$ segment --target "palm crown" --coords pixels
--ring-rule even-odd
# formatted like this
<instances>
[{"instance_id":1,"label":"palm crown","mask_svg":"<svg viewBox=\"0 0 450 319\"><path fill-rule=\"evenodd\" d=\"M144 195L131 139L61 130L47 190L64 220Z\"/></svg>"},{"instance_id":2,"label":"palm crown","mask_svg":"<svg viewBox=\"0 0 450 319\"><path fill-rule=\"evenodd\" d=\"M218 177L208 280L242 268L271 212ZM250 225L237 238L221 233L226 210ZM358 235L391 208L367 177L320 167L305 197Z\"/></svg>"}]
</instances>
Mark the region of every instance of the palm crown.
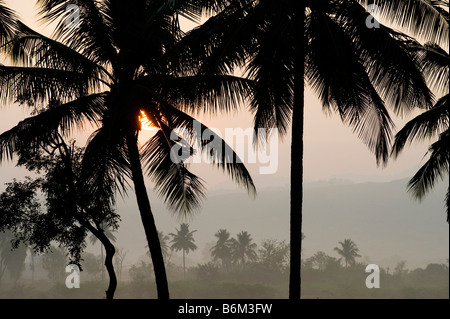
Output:
<instances>
[{"instance_id":1,"label":"palm crown","mask_svg":"<svg viewBox=\"0 0 450 319\"><path fill-rule=\"evenodd\" d=\"M362 257L358 254L359 250L359 249L355 243L350 239L344 239L344 241L339 241L340 247L335 247L334 249L338 254L344 258L345 266L348 267L349 265L353 265L355 262L355 258L360 257Z\"/></svg>"},{"instance_id":2,"label":"palm crown","mask_svg":"<svg viewBox=\"0 0 450 319\"><path fill-rule=\"evenodd\" d=\"M211 75L198 74L198 64L178 64L172 49L183 35L177 17L181 14L197 20L206 8L219 9L220 1L156 1L133 0L127 3L112 0L99 2L87 1L39 0L44 21L59 21L53 39L44 36L17 22L16 35L5 49L15 64L14 66L0 66L0 98L4 101L17 101L31 105L36 113L0 136L0 160L11 157L22 149L36 149L53 141L56 134L68 135L74 126L83 127L87 121L98 127L89 140L83 158L83 174L86 185L96 193L111 193L112 189L103 189L110 186L119 191L125 190L130 177L133 181L143 223L153 258L156 272L163 271L163 261L157 233L145 187L140 159L145 161L148 175L154 179L156 188L171 209L183 215L189 214L199 206L205 192L202 180L188 170L184 161L174 162L170 157L174 144L181 144L184 155L192 155L196 150L209 154L214 164L224 170L238 183L254 194L256 189L246 168L227 144L212 132L206 141L201 135L208 128L200 124L200 132L194 131L194 119L185 112L200 106L214 110L236 108L249 91L250 81L228 75L224 72ZM138 135L141 127L139 119L142 113L160 130L139 150ZM65 8L70 4L78 5L81 23L72 28L67 27L66 21L69 15ZM174 138L170 134L173 128L184 128L185 135ZM165 275L159 275L157 281L165 282ZM163 295L168 296L167 288Z\"/></svg>"},{"instance_id":3,"label":"palm crown","mask_svg":"<svg viewBox=\"0 0 450 319\"><path fill-rule=\"evenodd\" d=\"M388 108L401 116L416 107L427 108L432 104L432 95L422 74L417 56L408 49L414 40L382 24L375 28L369 28L366 22L370 15L361 4L367 1L329 0L300 1L288 0L235 0L225 9L188 35L181 42L188 43L188 50L180 51L178 58L183 61L197 61L202 67L202 72L219 72L243 68L247 76L255 82L251 96L250 107L254 114L254 127L277 127L282 136L286 134L290 124L292 131L291 155L290 270L290 298L295 299L300 297L301 280L300 276L301 256L303 153L304 93L305 80L316 93L324 106L324 111L337 113L345 124L349 125L375 155L378 164L387 162L390 154L392 134L394 126Z\"/></svg>"},{"instance_id":4,"label":"palm crown","mask_svg":"<svg viewBox=\"0 0 450 319\"><path fill-rule=\"evenodd\" d=\"M433 106L407 123L396 135L393 147L393 154L396 158L407 144L415 140L439 137L429 148L429 158L408 183L409 190L420 200L431 190L438 180L448 178L450 158L450 139L449 122L450 114L449 91L449 71L448 36L449 24L448 1L418 1L412 2L400 1L396 4L403 9L399 11L403 16L400 22L407 25L414 36L421 36L430 41L423 45L417 44L411 48L421 63L422 69L431 87L435 89L441 97L436 102ZM428 21L422 28L414 14L407 24L405 16L412 11L423 12L422 16ZM447 221L449 221L450 191L449 186L446 197Z\"/></svg>"}]
</instances>

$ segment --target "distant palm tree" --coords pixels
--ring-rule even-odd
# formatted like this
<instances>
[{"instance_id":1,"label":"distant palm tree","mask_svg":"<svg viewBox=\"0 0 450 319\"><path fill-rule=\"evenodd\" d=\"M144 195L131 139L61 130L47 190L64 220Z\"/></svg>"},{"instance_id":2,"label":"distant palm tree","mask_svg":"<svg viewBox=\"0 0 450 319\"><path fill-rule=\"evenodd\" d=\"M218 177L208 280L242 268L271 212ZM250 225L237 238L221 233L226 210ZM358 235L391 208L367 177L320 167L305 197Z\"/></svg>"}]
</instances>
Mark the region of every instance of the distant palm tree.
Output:
<instances>
[{"instance_id":1,"label":"distant palm tree","mask_svg":"<svg viewBox=\"0 0 450 319\"><path fill-rule=\"evenodd\" d=\"M438 180L449 176L450 156L450 107L449 84L449 72L450 56L448 52L448 32L449 28L448 13L449 0L445 1L433 1L429 3L425 1L416 1L412 3L418 7L414 10L424 12L421 16L412 15L413 34L417 36L424 36L418 31L426 31L425 36L437 42L427 42L423 45L416 43L412 49L421 63L423 71L429 83L441 96L432 107L408 122L396 135L392 153L396 159L407 143L411 143L415 140L423 140L428 138L439 137L429 148L429 158L411 179L408 183L408 188L417 199L422 200L432 189ZM403 3L403 7L397 8L401 17L409 16L411 9L405 1L399 1L398 5ZM450 186L449 184L446 197L447 222L449 222L450 200ZM429 29L430 25L434 21L434 25L440 27L435 29Z\"/></svg>"},{"instance_id":2,"label":"distant palm tree","mask_svg":"<svg viewBox=\"0 0 450 319\"><path fill-rule=\"evenodd\" d=\"M246 231L242 231L237 234L237 238L232 240L232 246L231 257L233 262L243 267L249 261L255 261L257 258L257 254L256 250L257 246L256 243L252 243L253 239L252 239L250 234Z\"/></svg>"},{"instance_id":3,"label":"distant palm tree","mask_svg":"<svg viewBox=\"0 0 450 319\"><path fill-rule=\"evenodd\" d=\"M231 260L231 253L233 242L230 238L230 233L225 229L220 229L216 232L215 236L217 240L216 244L211 248L211 255L214 261L220 260L223 267L228 271L229 264Z\"/></svg>"},{"instance_id":4,"label":"distant palm tree","mask_svg":"<svg viewBox=\"0 0 450 319\"><path fill-rule=\"evenodd\" d=\"M161 247L161 249L165 262L167 262L167 256L169 256L170 251L170 247L169 243L170 237L167 235L163 235L165 234L161 231L158 231L158 235ZM146 253L149 257L150 255L149 251L148 250ZM144 247L148 248L148 244Z\"/></svg>"},{"instance_id":5,"label":"distant palm tree","mask_svg":"<svg viewBox=\"0 0 450 319\"><path fill-rule=\"evenodd\" d=\"M197 247L194 243L195 241L193 237L193 233L197 230L189 231L189 225L185 223L180 224L180 229L176 229L176 234L172 233L168 234L172 237L171 244L172 242L171 249L179 252L181 250L183 253L183 273L185 278L186 273L185 258L185 254L189 254L189 251L193 251L197 249Z\"/></svg>"},{"instance_id":6,"label":"distant palm tree","mask_svg":"<svg viewBox=\"0 0 450 319\"><path fill-rule=\"evenodd\" d=\"M345 263L345 267L347 268L355 263L355 258L360 257L362 256L358 254L359 250L359 249L355 243L350 239L343 239L345 240L338 243L342 246L340 247L335 247L334 249L338 254L344 258Z\"/></svg>"},{"instance_id":7,"label":"distant palm tree","mask_svg":"<svg viewBox=\"0 0 450 319\"><path fill-rule=\"evenodd\" d=\"M111 242L115 242L116 238L113 233L115 230L109 225L105 222L104 221L99 224L99 230L102 230L104 234ZM101 244L101 275L102 283L104 280L104 261L103 244ZM89 238L91 245L95 245L99 239L96 235L92 234L91 234Z\"/></svg>"}]
</instances>

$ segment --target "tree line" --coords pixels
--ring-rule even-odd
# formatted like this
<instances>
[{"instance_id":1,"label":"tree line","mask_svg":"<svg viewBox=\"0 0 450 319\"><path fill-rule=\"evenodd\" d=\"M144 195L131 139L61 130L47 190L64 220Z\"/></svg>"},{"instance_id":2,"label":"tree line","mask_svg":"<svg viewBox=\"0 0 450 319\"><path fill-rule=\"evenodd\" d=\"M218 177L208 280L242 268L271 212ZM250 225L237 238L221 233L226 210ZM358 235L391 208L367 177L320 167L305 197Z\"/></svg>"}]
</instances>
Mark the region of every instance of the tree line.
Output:
<instances>
[{"instance_id":1,"label":"tree line","mask_svg":"<svg viewBox=\"0 0 450 319\"><path fill-rule=\"evenodd\" d=\"M206 297L212 293L220 297L227 297L252 298L256 297L285 298L287 292L283 287L289 280L289 245L284 241L273 239L263 239L258 245L248 231L240 231L233 238L226 229L219 229L215 234L215 241L205 245L210 258L200 262L191 259L190 267L186 265L182 250L187 254L199 248L195 243L195 230L191 230L188 224L183 223L172 233L166 234L159 232L165 264L176 296ZM320 250L308 257L302 256L302 276L304 280L304 294L309 298L366 298L448 298L448 264L430 263L424 268L407 269L407 261L402 260L392 267L380 267L381 289L371 290L365 287L366 267L370 261L366 258L363 262L357 244L352 240L347 238L337 243L332 256ZM64 287L64 279L68 274L64 272L67 259L64 249L52 246L50 252L32 256L33 250L24 246L12 251L8 244L13 235L3 233L0 242L0 267L7 280L0 278L0 295L10 292L11 296L24 297L31 297L37 294L61 294L70 298L74 294ZM114 261L118 279L117 293L120 297L131 298L153 297L148 291L155 283L152 273L153 266L148 256L122 270L122 264L126 255L119 250ZM101 271L103 267L101 255L83 252L83 259L81 276L82 296L94 298L104 284ZM29 278L24 280L25 266L25 258L28 253L28 260L25 267ZM175 253L183 258L176 263L173 258ZM42 272L47 273L47 282Z\"/></svg>"}]
</instances>

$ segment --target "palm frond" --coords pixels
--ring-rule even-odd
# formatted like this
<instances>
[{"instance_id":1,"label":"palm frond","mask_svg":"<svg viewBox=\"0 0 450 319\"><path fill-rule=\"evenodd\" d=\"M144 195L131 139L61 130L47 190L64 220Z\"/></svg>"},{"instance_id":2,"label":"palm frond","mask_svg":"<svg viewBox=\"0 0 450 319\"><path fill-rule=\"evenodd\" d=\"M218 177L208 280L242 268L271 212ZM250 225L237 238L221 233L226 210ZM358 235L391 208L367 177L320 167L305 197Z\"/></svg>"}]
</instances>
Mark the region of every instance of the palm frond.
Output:
<instances>
[{"instance_id":1,"label":"palm frond","mask_svg":"<svg viewBox=\"0 0 450 319\"><path fill-rule=\"evenodd\" d=\"M430 138L449 128L450 107L449 94L447 95L438 100L438 102L429 110L419 115L410 121L396 134L392 152L393 156L397 157L403 149L407 142L411 143L414 139L421 140L426 138Z\"/></svg>"},{"instance_id":2,"label":"palm frond","mask_svg":"<svg viewBox=\"0 0 450 319\"><path fill-rule=\"evenodd\" d=\"M449 91L449 69L450 57L448 53L436 44L431 43L427 43L423 46L420 46L416 53L418 60L422 67L422 71L423 71L431 86L442 93L447 94Z\"/></svg>"},{"instance_id":3,"label":"palm frond","mask_svg":"<svg viewBox=\"0 0 450 319\"><path fill-rule=\"evenodd\" d=\"M229 74L233 72L237 66L243 67L246 59L250 56L249 51L255 52L253 43L257 30L260 34L261 17L256 13L248 14L248 9L253 6L241 4L237 1L233 1L216 15L210 18L199 27L189 31L175 46L168 54L168 58L177 69L177 71L183 74Z\"/></svg>"},{"instance_id":4,"label":"palm frond","mask_svg":"<svg viewBox=\"0 0 450 319\"><path fill-rule=\"evenodd\" d=\"M47 37L33 30L21 22L18 22L18 32L9 45L10 56L13 62L21 64L25 66L33 66L45 68L63 70L85 74L103 81L104 82L112 77L107 70L93 62L82 54L75 50L57 41Z\"/></svg>"},{"instance_id":5,"label":"palm frond","mask_svg":"<svg viewBox=\"0 0 450 319\"><path fill-rule=\"evenodd\" d=\"M116 56L117 52L111 41L111 29L107 24L107 18L100 1L84 0L38 0L37 2L41 8L40 13L42 20L51 23L59 20L54 34L57 39L74 49L78 49L85 56L97 64L104 66L111 58ZM76 5L79 10L79 26L72 28L68 28L67 23L72 14L66 10L69 5Z\"/></svg>"},{"instance_id":6,"label":"palm frond","mask_svg":"<svg viewBox=\"0 0 450 319\"><path fill-rule=\"evenodd\" d=\"M422 166L408 183L408 189L414 196L420 200L431 190L439 178L442 180L449 175L450 151L450 131L448 130L441 134L439 140L432 144L429 151L430 156L426 163Z\"/></svg>"},{"instance_id":7,"label":"palm frond","mask_svg":"<svg viewBox=\"0 0 450 319\"><path fill-rule=\"evenodd\" d=\"M88 77L90 76L81 73L55 69L32 67L26 67L6 66L0 65L0 99L4 101L21 102L29 102L36 106L36 103L44 103L50 101L56 100L64 102L78 98L87 94L94 88L99 88L99 84L98 79Z\"/></svg>"},{"instance_id":8,"label":"palm frond","mask_svg":"<svg viewBox=\"0 0 450 319\"><path fill-rule=\"evenodd\" d=\"M229 175L239 185L245 188L252 196L256 195L256 189L250 174L242 161L234 151L221 137L206 126L187 114L176 108L169 105L164 105L164 113L170 127L165 127L165 135L170 138L172 128L180 129L181 137L192 150L185 149L188 157L194 154L193 152L199 152L205 156L211 164L220 168Z\"/></svg>"},{"instance_id":9,"label":"palm frond","mask_svg":"<svg viewBox=\"0 0 450 319\"><path fill-rule=\"evenodd\" d=\"M197 75L195 76L188 76L168 78L162 85L161 89L168 102L178 106L179 108L188 112L195 113L205 112L211 114L216 114L220 111L229 112L239 108L250 94L253 83L249 80L244 78L228 75Z\"/></svg>"},{"instance_id":10,"label":"palm frond","mask_svg":"<svg viewBox=\"0 0 450 319\"><path fill-rule=\"evenodd\" d=\"M169 0L167 1L156 1L152 5L156 7L156 8L152 10L153 14L148 18L148 23L157 19L162 15L169 16L179 14L189 20L193 22L199 22L202 16L203 8L196 3L196 1L176 0Z\"/></svg>"},{"instance_id":11,"label":"palm frond","mask_svg":"<svg viewBox=\"0 0 450 319\"><path fill-rule=\"evenodd\" d=\"M230 1L222 0L171 0L163 2L165 3L162 7L170 6L173 11L182 16L194 22L200 22L202 17L211 15L215 13L218 13L223 10L229 5L230 5ZM238 3L243 1L233 1Z\"/></svg>"},{"instance_id":12,"label":"palm frond","mask_svg":"<svg viewBox=\"0 0 450 319\"><path fill-rule=\"evenodd\" d=\"M326 111L335 110L340 116L342 121L354 129L363 141L376 156L377 163L386 162L389 155L393 123L383 101L371 82L351 40L336 23L323 12L319 11L311 11L307 19L307 37L309 44L306 59L306 77L313 90L316 91Z\"/></svg>"},{"instance_id":13,"label":"palm frond","mask_svg":"<svg viewBox=\"0 0 450 319\"><path fill-rule=\"evenodd\" d=\"M294 45L289 35L291 35L286 23L281 21L273 21L263 28L264 35L257 40L258 52L250 60L246 68L247 76L251 79L256 82L251 99L250 107L254 115L254 124L255 128L277 128L281 137L286 134L289 126L292 112L294 91L293 74L293 67ZM264 138L267 136L260 136L259 137Z\"/></svg>"},{"instance_id":14,"label":"palm frond","mask_svg":"<svg viewBox=\"0 0 450 319\"><path fill-rule=\"evenodd\" d=\"M187 217L199 209L201 202L206 196L206 190L201 179L189 171L183 162L174 162L171 155L172 147L175 142L168 143L167 137L161 128L141 149L142 156L142 160L147 164L148 174L155 182L155 187L161 197L172 211L173 211L181 218ZM187 152L191 151L188 148Z\"/></svg>"},{"instance_id":15,"label":"palm frond","mask_svg":"<svg viewBox=\"0 0 450 319\"><path fill-rule=\"evenodd\" d=\"M365 23L367 14L363 8L354 1L341 1L332 12L336 14L333 18L351 40L355 51L364 66L371 81L388 107L392 107L397 114L402 114L417 107L422 108L428 108L432 105L433 97L421 72L421 66L415 55L410 55L409 46L417 44L414 40L381 24L378 28L368 28Z\"/></svg>"},{"instance_id":16,"label":"palm frond","mask_svg":"<svg viewBox=\"0 0 450 319\"><path fill-rule=\"evenodd\" d=\"M48 106L47 109L34 116L27 118L11 129L0 135L0 161L4 159L11 159L14 153L19 152L22 148L35 149L50 144L57 136L58 132L62 132L67 135L74 126L83 127L85 119L93 124L98 124L102 116L105 109L104 102L105 94L96 94L94 95L86 96L64 104L53 104Z\"/></svg>"},{"instance_id":17,"label":"palm frond","mask_svg":"<svg viewBox=\"0 0 450 319\"><path fill-rule=\"evenodd\" d=\"M106 124L92 134L87 144L84 154L82 164L81 178L93 194L104 194L106 200L113 200L114 196L112 196L116 191L123 196L126 194L126 190L129 185L128 181L131 177L131 172L128 160L125 138L120 131L115 131Z\"/></svg>"},{"instance_id":18,"label":"palm frond","mask_svg":"<svg viewBox=\"0 0 450 319\"><path fill-rule=\"evenodd\" d=\"M18 20L14 11L6 7L4 0L0 0L0 48L6 43L12 39L16 26Z\"/></svg>"},{"instance_id":19,"label":"palm frond","mask_svg":"<svg viewBox=\"0 0 450 319\"><path fill-rule=\"evenodd\" d=\"M422 38L427 41L445 45L448 45L449 35L448 20L448 0L443 1L429 0L394 0L388 1L382 0L364 1L360 0L359 2L366 5L369 3L374 4L379 8L380 12L381 18L389 22L406 29L414 35Z\"/></svg>"}]
</instances>

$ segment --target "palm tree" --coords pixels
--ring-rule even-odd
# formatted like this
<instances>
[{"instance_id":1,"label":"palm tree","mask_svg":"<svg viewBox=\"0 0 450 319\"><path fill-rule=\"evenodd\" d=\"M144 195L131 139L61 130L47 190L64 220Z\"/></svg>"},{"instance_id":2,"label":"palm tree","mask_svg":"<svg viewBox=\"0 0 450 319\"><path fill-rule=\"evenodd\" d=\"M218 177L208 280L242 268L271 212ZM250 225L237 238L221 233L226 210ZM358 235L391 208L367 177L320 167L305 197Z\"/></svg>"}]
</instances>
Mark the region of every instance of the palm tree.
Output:
<instances>
[{"instance_id":1,"label":"palm tree","mask_svg":"<svg viewBox=\"0 0 450 319\"><path fill-rule=\"evenodd\" d=\"M101 229L106 237L112 242L116 242L116 238L113 233L115 231L109 224L104 221L99 224L99 229ZM102 263L101 270L101 275L102 283L104 280L104 269L103 265L104 261L103 246L103 244L101 244L101 265ZM91 245L95 245L99 239L98 238L98 237L93 234L91 234L89 238Z\"/></svg>"},{"instance_id":2,"label":"palm tree","mask_svg":"<svg viewBox=\"0 0 450 319\"><path fill-rule=\"evenodd\" d=\"M186 274L185 259L185 254L189 254L189 251L193 251L197 249L197 247L194 243L195 241L193 237L193 233L197 230L189 231L189 224L184 223L180 224L180 225L180 229L176 229L176 234L172 233L168 234L172 237L171 244L172 242L171 249L177 251L177 252L181 250L183 253L183 269L184 279Z\"/></svg>"},{"instance_id":3,"label":"palm tree","mask_svg":"<svg viewBox=\"0 0 450 319\"><path fill-rule=\"evenodd\" d=\"M88 121L98 128L88 142L83 159L83 176L93 193L118 191L123 195L128 185L127 178L132 180L139 210L153 263L159 299L169 299L167 279L160 243L145 183L141 160L145 163L148 175L155 181L156 189L171 209L184 216L197 209L205 195L205 189L201 179L189 171L184 160L198 150L212 157L214 165L223 169L238 183L254 194L255 188L248 172L241 161L235 161L237 155L214 133L207 140L201 137L209 128L200 124L200 132L196 132L194 119L179 108L195 109L200 106L209 109L234 109L248 92L249 81L222 73L205 75L198 72L199 64L175 64L171 50L183 35L178 22L178 15L183 14L192 19L200 19L205 3L209 5L216 1L149 1L133 0L126 3L118 1L96 2L84 0L76 1L82 14L78 28L67 28L64 19L68 17L65 8L72 0L39 0L43 19L51 22L59 20L54 39L46 37L19 23L18 32L8 49L15 66L0 66L0 99L32 104L38 114L28 118L0 136L0 160L11 157L21 149L37 148L46 144L57 132L67 136L75 125L81 127ZM138 142L142 113L159 131L140 149ZM182 145L183 160L178 162L171 161L173 147ZM171 135L171 130L184 127L186 137Z\"/></svg>"},{"instance_id":4,"label":"palm tree","mask_svg":"<svg viewBox=\"0 0 450 319\"><path fill-rule=\"evenodd\" d=\"M170 246L168 242L169 242L170 238L169 236L164 234L162 231L158 231L158 235L161 247L162 252L165 262L167 262L167 257L169 256L170 250ZM147 250L147 255L151 256L150 255L149 252ZM148 248L148 244L144 247Z\"/></svg>"},{"instance_id":5,"label":"palm tree","mask_svg":"<svg viewBox=\"0 0 450 319\"><path fill-rule=\"evenodd\" d=\"M256 251L257 245L251 241L253 241L250 234L246 231L242 231L237 234L237 239L232 238L232 243L231 258L233 262L244 267L248 261L254 261L257 259L257 255Z\"/></svg>"},{"instance_id":6,"label":"palm tree","mask_svg":"<svg viewBox=\"0 0 450 319\"><path fill-rule=\"evenodd\" d=\"M219 229L214 235L217 239L216 243L211 249L211 255L214 261L220 260L223 267L228 270L229 265L231 258L231 251L233 242L230 238L230 233L225 229Z\"/></svg>"},{"instance_id":7,"label":"palm tree","mask_svg":"<svg viewBox=\"0 0 450 319\"><path fill-rule=\"evenodd\" d=\"M422 200L432 189L439 179L448 178L450 161L450 134L449 127L450 117L449 72L450 57L448 53L448 32L449 28L448 15L448 1L436 1L429 4L422 1L416 1L412 3L417 6L416 10L424 11L423 22L414 21L418 18L413 14L412 32L414 36L421 36L420 31L425 33L426 38L437 42L428 42L423 45L417 43L412 49L421 63L425 76L430 84L441 96L433 106L410 121L396 134L392 153L396 159L407 143L411 143L415 140L422 140L428 138L439 137L429 148L429 158L416 173L408 183L408 188L417 199ZM396 12L404 16L414 9L408 6L401 0L397 5L404 4L400 7L396 7ZM449 222L450 190L450 185L446 196L447 222ZM439 28L431 30L425 30L433 21ZM438 43L446 48L445 51Z\"/></svg>"},{"instance_id":8,"label":"palm tree","mask_svg":"<svg viewBox=\"0 0 450 319\"><path fill-rule=\"evenodd\" d=\"M348 266L353 265L355 262L355 258L360 257L362 257L358 254L359 250L359 249L355 243L350 239L343 239L345 240L338 243L342 246L340 247L335 247L334 249L338 254L344 258L345 263L345 267L348 268Z\"/></svg>"},{"instance_id":9,"label":"palm tree","mask_svg":"<svg viewBox=\"0 0 450 319\"><path fill-rule=\"evenodd\" d=\"M255 81L250 106L253 113L255 128L278 128L281 136L286 135L290 124L292 133L291 147L290 240L290 270L289 295L292 300L301 297L301 273L303 177L304 88L305 80L318 95L326 112L336 112L345 124L349 125L375 155L378 164L386 161L389 155L393 123L386 106L390 106L397 114L416 107L424 108L430 105L431 95L414 57L408 50L409 38L381 24L379 28L368 28L366 24L368 14L358 1L338 0L308 1L282 0L249 0L234 2L218 14L190 33L182 42L190 44L189 50L179 50L179 59L201 63L204 72L216 72L242 67L249 78ZM256 137L263 139L266 135Z\"/></svg>"}]
</instances>

